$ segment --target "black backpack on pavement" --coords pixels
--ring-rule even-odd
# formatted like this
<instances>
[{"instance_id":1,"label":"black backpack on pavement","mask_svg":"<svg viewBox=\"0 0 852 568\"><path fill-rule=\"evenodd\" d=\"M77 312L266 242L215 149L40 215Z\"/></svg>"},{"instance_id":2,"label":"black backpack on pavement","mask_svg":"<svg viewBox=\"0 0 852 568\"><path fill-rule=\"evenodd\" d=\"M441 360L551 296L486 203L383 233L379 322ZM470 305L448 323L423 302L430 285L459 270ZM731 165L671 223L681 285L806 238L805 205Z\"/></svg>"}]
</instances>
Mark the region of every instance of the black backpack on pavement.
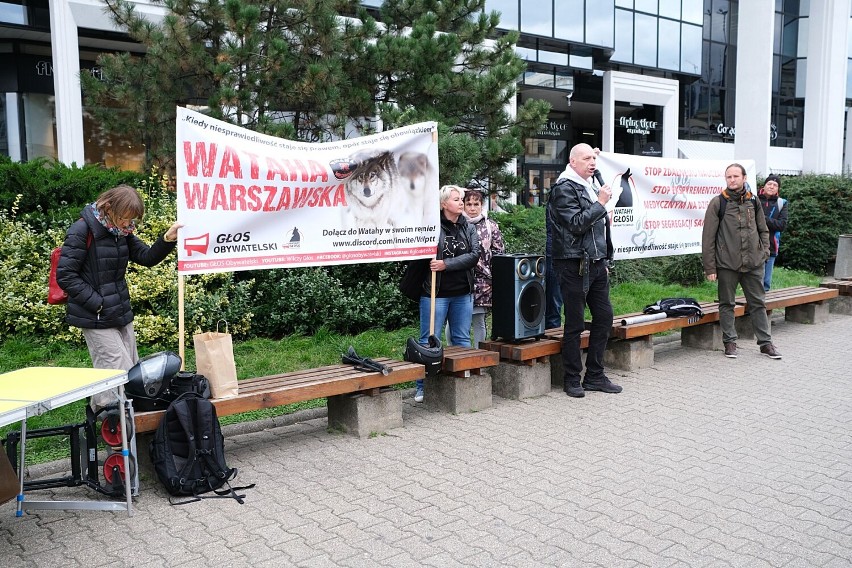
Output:
<instances>
[{"instance_id":1,"label":"black backpack on pavement","mask_svg":"<svg viewBox=\"0 0 852 568\"><path fill-rule=\"evenodd\" d=\"M170 403L155 433L150 446L151 459L157 476L172 496L192 496L192 499L171 504L185 504L205 498L232 498L242 504L245 495L238 495L235 491L250 488L254 486L232 487L229 482L237 475L237 469L226 466L224 451L224 441L215 407L210 401L190 391ZM204 496L200 495L211 491L216 495ZM227 489L220 490L225 485Z\"/></svg>"}]
</instances>

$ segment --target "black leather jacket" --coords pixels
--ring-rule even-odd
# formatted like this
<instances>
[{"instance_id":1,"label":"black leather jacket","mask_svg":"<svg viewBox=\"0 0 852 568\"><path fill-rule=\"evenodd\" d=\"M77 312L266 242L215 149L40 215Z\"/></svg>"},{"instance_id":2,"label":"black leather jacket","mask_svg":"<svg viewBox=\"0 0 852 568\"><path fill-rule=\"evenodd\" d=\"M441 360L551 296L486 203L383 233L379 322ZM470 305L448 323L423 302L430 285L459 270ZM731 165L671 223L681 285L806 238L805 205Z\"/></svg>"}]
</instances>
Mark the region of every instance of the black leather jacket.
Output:
<instances>
[{"instance_id":1,"label":"black leather jacket","mask_svg":"<svg viewBox=\"0 0 852 568\"><path fill-rule=\"evenodd\" d=\"M569 179L564 179L552 187L547 213L551 225L552 239L552 258L557 259L583 259L594 260L605 259L612 260L613 249L608 232L608 218L606 209L598 201L592 201L584 186Z\"/></svg>"}]
</instances>

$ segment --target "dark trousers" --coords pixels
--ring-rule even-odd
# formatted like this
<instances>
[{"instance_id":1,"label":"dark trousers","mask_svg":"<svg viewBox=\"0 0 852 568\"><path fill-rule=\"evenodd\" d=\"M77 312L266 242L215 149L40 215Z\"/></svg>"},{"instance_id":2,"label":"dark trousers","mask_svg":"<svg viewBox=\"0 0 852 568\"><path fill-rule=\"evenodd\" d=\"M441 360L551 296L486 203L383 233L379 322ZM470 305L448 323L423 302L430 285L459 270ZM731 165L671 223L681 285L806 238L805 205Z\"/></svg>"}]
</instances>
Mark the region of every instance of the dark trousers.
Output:
<instances>
[{"instance_id":1,"label":"dark trousers","mask_svg":"<svg viewBox=\"0 0 852 568\"><path fill-rule=\"evenodd\" d=\"M545 313L545 325L546 329L553 329L562 326L562 297L558 275L554 269L552 256L546 256L545 275L546 308Z\"/></svg>"},{"instance_id":2,"label":"dark trousers","mask_svg":"<svg viewBox=\"0 0 852 568\"><path fill-rule=\"evenodd\" d=\"M588 276L589 286L588 292L584 297L583 288L584 276L579 272L583 261L579 259L556 260L553 263L559 278L565 316L563 335L562 352L564 371L564 381L566 386L579 386L583 366L581 357L580 336L585 328L585 306L589 308L592 318L586 361L586 379L597 379L604 375L603 359L613 322L613 311L609 295L609 280L605 262L601 261L590 263Z\"/></svg>"}]
</instances>

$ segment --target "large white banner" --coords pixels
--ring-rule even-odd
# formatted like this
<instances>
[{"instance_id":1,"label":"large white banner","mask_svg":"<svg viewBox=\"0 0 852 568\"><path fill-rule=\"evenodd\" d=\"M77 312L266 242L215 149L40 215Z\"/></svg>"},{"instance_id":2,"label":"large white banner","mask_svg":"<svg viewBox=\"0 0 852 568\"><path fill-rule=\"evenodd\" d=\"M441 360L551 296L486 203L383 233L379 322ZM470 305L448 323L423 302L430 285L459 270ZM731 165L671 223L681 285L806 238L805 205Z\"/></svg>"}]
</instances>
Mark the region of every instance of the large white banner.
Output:
<instances>
[{"instance_id":1,"label":"large white banner","mask_svg":"<svg viewBox=\"0 0 852 568\"><path fill-rule=\"evenodd\" d=\"M598 157L597 166L605 182L612 186L613 196L608 207L612 216L612 237L616 259L628 259L700 253L704 215L710 200L726 188L724 173L731 162L712 160L687 160L627 155L602 152ZM755 191L755 165L753 160L737 161L746 168L748 182Z\"/></svg>"},{"instance_id":2,"label":"large white banner","mask_svg":"<svg viewBox=\"0 0 852 568\"><path fill-rule=\"evenodd\" d=\"M178 271L183 274L402 260L435 256L439 217L437 123L423 123L354 139L316 145L277 138L250 131L184 108L177 108L176 150L178 221L183 224L178 245Z\"/></svg>"}]
</instances>

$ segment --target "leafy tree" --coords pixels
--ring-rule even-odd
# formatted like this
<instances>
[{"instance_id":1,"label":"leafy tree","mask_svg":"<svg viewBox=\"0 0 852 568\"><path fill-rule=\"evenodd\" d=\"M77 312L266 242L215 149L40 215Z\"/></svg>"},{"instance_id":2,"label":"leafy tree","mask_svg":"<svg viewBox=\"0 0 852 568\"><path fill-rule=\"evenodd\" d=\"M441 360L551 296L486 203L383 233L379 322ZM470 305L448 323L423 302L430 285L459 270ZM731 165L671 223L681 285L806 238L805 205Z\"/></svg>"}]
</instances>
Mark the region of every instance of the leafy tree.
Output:
<instances>
[{"instance_id":1,"label":"leafy tree","mask_svg":"<svg viewBox=\"0 0 852 568\"><path fill-rule=\"evenodd\" d=\"M355 0L161 0L168 13L160 24L139 16L129 0L105 0L116 24L147 49L144 58L128 53L101 55L102 77L81 76L87 102L108 131L144 140L150 162L172 169L174 157L175 107L195 105L219 119L274 136L309 141L344 138L428 120L438 121L441 183L487 182L500 191L518 190L523 182L505 167L522 150L521 139L535 131L545 120L549 106L541 101L527 101L512 118L509 112L515 97L515 83L525 66L514 50L517 33L498 34L499 15L483 13L485 0L387 0L379 12L380 24Z\"/></svg>"}]
</instances>

